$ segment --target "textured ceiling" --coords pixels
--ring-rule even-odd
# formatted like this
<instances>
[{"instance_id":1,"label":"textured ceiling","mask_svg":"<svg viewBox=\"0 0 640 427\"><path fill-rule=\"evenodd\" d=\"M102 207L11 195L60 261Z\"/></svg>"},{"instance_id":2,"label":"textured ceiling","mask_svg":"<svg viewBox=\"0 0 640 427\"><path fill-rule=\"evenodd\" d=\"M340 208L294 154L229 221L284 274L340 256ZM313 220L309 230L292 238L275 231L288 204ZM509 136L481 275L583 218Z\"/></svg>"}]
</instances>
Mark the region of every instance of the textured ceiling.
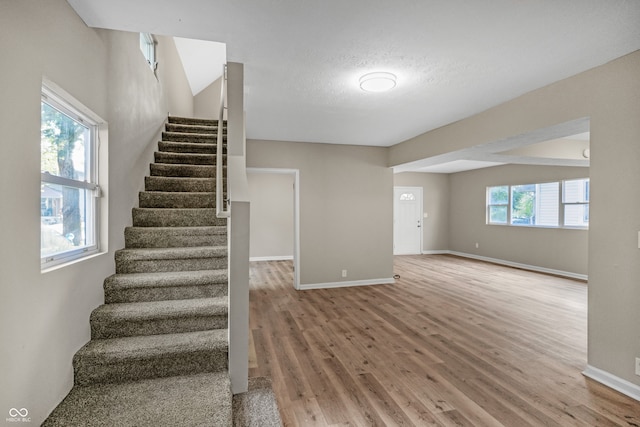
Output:
<instances>
[{"instance_id":1,"label":"textured ceiling","mask_svg":"<svg viewBox=\"0 0 640 427\"><path fill-rule=\"evenodd\" d=\"M430 130L467 117L532 90L604 63L640 48L640 1L634 0L493 0L484 2L467 0L349 0L308 1L260 0L225 1L219 0L67 0L89 26L113 29L146 32L227 43L227 60L245 64L247 138L389 146ZM398 85L393 91L381 94L365 93L358 88L358 77L364 73L378 70L390 71L398 75Z\"/></svg>"}]
</instances>

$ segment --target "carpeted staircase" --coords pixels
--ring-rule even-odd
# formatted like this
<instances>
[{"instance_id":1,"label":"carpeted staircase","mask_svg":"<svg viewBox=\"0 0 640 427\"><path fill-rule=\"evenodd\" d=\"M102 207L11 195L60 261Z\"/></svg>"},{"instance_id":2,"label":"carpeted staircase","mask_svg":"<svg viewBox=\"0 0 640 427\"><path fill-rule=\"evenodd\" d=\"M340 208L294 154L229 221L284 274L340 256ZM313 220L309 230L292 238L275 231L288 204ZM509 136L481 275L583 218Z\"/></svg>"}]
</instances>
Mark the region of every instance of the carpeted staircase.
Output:
<instances>
[{"instance_id":1,"label":"carpeted staircase","mask_svg":"<svg viewBox=\"0 0 640 427\"><path fill-rule=\"evenodd\" d=\"M215 152L218 121L170 117L145 183L145 190L139 194L139 207L133 209L133 226L125 228L125 248L115 252L116 273L104 281L105 303L91 314L91 339L73 358L74 386L70 393L45 421L44 426L225 426L232 424L232 398L228 376L227 297L227 264L226 221L215 217Z\"/></svg>"}]
</instances>

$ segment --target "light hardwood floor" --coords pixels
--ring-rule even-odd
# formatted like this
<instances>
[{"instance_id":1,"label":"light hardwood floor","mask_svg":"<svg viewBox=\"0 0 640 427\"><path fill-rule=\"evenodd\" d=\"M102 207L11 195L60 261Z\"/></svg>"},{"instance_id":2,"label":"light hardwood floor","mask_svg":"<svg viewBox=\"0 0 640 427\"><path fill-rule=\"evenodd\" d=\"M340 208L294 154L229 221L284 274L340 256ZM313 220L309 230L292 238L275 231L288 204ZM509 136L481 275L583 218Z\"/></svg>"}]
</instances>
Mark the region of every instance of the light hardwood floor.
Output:
<instances>
[{"instance_id":1,"label":"light hardwood floor","mask_svg":"<svg viewBox=\"0 0 640 427\"><path fill-rule=\"evenodd\" d=\"M587 285L581 282L509 268L451 256L401 256L395 258L395 272L402 277L395 284L323 290L294 291L291 261L251 263L250 318L250 376L271 376L284 426L330 426L334 425L379 426L411 425L468 426L640 426L640 403L582 376L586 363Z\"/></svg>"}]
</instances>

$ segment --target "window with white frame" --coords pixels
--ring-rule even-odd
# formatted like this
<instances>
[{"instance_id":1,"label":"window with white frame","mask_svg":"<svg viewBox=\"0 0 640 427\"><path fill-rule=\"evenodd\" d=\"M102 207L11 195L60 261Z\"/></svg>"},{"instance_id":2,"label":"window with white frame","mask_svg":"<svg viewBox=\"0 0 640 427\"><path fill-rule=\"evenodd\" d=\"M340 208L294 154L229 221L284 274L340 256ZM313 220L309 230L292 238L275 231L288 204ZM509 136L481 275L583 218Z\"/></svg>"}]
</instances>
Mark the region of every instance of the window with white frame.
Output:
<instances>
[{"instance_id":1,"label":"window with white frame","mask_svg":"<svg viewBox=\"0 0 640 427\"><path fill-rule=\"evenodd\" d=\"M157 67L156 56L156 46L155 41L152 35L148 33L140 33L140 48L151 69L155 71Z\"/></svg>"},{"instance_id":2,"label":"window with white frame","mask_svg":"<svg viewBox=\"0 0 640 427\"><path fill-rule=\"evenodd\" d=\"M577 180L569 180L563 181L563 194L564 226L569 227L588 227L589 223L589 203L590 183L589 179L579 179Z\"/></svg>"},{"instance_id":3,"label":"window with white frame","mask_svg":"<svg viewBox=\"0 0 640 427\"><path fill-rule=\"evenodd\" d=\"M588 227L589 211L589 179L578 179L559 182L540 183L519 185L505 185L488 187L486 197L486 220L488 224L540 227L575 227L584 228Z\"/></svg>"},{"instance_id":4,"label":"window with white frame","mask_svg":"<svg viewBox=\"0 0 640 427\"><path fill-rule=\"evenodd\" d=\"M508 218L509 192L509 186L498 186L494 187L489 187L487 191L487 214L488 222L492 224L508 224Z\"/></svg>"},{"instance_id":5,"label":"window with white frame","mask_svg":"<svg viewBox=\"0 0 640 427\"><path fill-rule=\"evenodd\" d=\"M95 253L98 249L98 199L99 189L97 181L97 123L77 108L76 101L70 101L43 85L41 101L41 190L40 194L41 262L42 268L46 268Z\"/></svg>"},{"instance_id":6,"label":"window with white frame","mask_svg":"<svg viewBox=\"0 0 640 427\"><path fill-rule=\"evenodd\" d=\"M556 181L551 183L519 185L511 186L511 200L510 223L512 225L547 226L558 226L559 198L559 185Z\"/></svg>"}]
</instances>

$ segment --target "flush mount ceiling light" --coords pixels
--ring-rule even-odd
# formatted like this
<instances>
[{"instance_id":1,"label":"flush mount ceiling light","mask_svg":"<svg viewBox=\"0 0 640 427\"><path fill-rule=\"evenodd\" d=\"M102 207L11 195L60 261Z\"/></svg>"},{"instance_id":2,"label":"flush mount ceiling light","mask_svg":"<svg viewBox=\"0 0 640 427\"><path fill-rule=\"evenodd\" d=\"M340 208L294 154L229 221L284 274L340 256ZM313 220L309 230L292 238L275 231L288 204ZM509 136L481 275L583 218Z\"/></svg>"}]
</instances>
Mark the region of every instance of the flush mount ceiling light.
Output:
<instances>
[{"instance_id":1,"label":"flush mount ceiling light","mask_svg":"<svg viewBox=\"0 0 640 427\"><path fill-rule=\"evenodd\" d=\"M396 77L394 74L386 72L374 72L363 75L359 80L360 88L367 92L383 92L392 89L396 86Z\"/></svg>"}]
</instances>

